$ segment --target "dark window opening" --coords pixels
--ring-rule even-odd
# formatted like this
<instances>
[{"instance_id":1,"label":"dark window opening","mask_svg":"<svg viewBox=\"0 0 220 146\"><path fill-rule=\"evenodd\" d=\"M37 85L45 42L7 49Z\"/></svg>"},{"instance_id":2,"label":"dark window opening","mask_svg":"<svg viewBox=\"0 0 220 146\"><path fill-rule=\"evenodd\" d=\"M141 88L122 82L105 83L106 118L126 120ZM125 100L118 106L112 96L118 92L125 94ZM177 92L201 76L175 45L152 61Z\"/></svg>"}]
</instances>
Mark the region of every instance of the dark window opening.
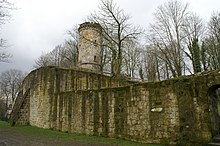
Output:
<instances>
[{"instance_id":1,"label":"dark window opening","mask_svg":"<svg viewBox=\"0 0 220 146\"><path fill-rule=\"evenodd\" d=\"M97 42L98 41L94 40L94 45L97 46Z\"/></svg>"},{"instance_id":2,"label":"dark window opening","mask_svg":"<svg viewBox=\"0 0 220 146\"><path fill-rule=\"evenodd\" d=\"M94 62L97 62L97 58L98 57L94 56Z\"/></svg>"},{"instance_id":3,"label":"dark window opening","mask_svg":"<svg viewBox=\"0 0 220 146\"><path fill-rule=\"evenodd\" d=\"M212 136L214 136L218 134L219 134L220 130L220 85L215 85L209 88L211 89L208 90L208 94L209 110L210 117Z\"/></svg>"},{"instance_id":4,"label":"dark window opening","mask_svg":"<svg viewBox=\"0 0 220 146\"><path fill-rule=\"evenodd\" d=\"M211 90L210 88L208 95L209 93L209 102L211 105L213 109L214 111L215 109L216 114L217 112L220 117L220 86L218 85L214 85L216 86L211 87Z\"/></svg>"}]
</instances>

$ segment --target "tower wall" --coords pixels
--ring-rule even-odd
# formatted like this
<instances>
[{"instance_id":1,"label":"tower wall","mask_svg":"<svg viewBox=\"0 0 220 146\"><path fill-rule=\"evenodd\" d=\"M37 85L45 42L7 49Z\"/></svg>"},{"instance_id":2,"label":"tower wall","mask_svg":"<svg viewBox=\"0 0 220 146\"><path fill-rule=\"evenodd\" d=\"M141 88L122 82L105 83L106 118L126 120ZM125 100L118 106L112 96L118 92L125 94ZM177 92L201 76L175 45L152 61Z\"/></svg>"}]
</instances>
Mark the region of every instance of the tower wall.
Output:
<instances>
[{"instance_id":1,"label":"tower wall","mask_svg":"<svg viewBox=\"0 0 220 146\"><path fill-rule=\"evenodd\" d=\"M101 59L101 53L102 35L102 27L97 23L88 22L81 24L78 30L79 30L79 37L80 35L79 42L79 51L78 66L84 68L100 71Z\"/></svg>"}]
</instances>

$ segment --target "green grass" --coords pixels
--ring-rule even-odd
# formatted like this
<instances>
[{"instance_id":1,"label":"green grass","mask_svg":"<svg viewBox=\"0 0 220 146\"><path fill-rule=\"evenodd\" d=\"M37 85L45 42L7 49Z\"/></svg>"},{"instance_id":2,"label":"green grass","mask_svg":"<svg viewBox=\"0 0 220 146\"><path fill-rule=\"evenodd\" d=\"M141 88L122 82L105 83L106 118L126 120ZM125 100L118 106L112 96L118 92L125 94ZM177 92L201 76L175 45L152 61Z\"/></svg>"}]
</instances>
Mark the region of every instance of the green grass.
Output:
<instances>
[{"instance_id":1,"label":"green grass","mask_svg":"<svg viewBox=\"0 0 220 146\"><path fill-rule=\"evenodd\" d=\"M144 144L133 142L127 140L111 138L107 138L99 136L93 136L75 133L67 133L56 131L45 129L35 127L31 126L16 126L12 127L6 122L0 121L0 129L3 129L18 132L33 136L36 136L42 138L58 138L62 140L68 140L80 142L105 144L121 146L162 146L164 145L148 144Z\"/></svg>"}]
</instances>

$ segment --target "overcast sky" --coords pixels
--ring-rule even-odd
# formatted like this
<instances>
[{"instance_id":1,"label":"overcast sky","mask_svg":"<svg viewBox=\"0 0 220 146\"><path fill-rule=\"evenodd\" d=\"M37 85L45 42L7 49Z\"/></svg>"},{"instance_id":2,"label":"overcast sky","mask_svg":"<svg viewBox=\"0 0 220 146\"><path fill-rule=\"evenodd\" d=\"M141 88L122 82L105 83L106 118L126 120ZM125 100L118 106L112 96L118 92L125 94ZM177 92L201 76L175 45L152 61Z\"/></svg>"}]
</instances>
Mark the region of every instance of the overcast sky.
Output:
<instances>
[{"instance_id":1,"label":"overcast sky","mask_svg":"<svg viewBox=\"0 0 220 146\"><path fill-rule=\"evenodd\" d=\"M85 18L92 12L97 9L97 7L101 0L13 0L14 4L19 9L12 11L12 20L8 23L2 26L1 30L1 37L7 39L9 47L8 52L10 52L13 56L10 63L0 63L0 72L9 69L13 68L22 70L28 72L30 72L33 68L34 61L43 53L46 53L52 50L55 46L60 44L64 42L65 38L67 38L66 31L70 29L74 26L84 22ZM159 5L163 4L167 0L115 0L116 3L129 14L132 16L131 22L136 25L139 25L146 29L153 18L152 14ZM179 0L185 2L189 2L190 6L190 9L202 17L206 21L208 21L212 12L220 9L220 0Z\"/></svg>"}]
</instances>

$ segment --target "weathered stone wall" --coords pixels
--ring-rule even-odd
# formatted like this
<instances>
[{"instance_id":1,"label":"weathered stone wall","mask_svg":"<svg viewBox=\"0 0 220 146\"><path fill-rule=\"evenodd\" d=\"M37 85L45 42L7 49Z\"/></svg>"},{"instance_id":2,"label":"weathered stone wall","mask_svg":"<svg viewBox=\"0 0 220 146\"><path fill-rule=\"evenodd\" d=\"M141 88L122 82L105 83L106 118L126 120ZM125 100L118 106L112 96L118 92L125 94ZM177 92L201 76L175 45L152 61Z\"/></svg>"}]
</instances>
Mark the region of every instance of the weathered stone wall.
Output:
<instances>
[{"instance_id":1,"label":"weathered stone wall","mask_svg":"<svg viewBox=\"0 0 220 146\"><path fill-rule=\"evenodd\" d=\"M20 105L17 110L16 112L18 113L14 114L18 117L16 117L16 121L15 123L11 123L13 126L14 124L21 125L29 125L30 118L29 120L30 114L30 101L29 92L28 90L26 94L21 93L24 91L21 91L18 96L17 98L17 100L22 100L20 99L23 98L22 104L21 102ZM19 99L19 95L20 96L22 95L22 97L21 96ZM24 94L26 96L23 96ZM16 104L15 106L17 106Z\"/></svg>"},{"instance_id":2,"label":"weathered stone wall","mask_svg":"<svg viewBox=\"0 0 220 146\"><path fill-rule=\"evenodd\" d=\"M60 69L53 67L47 67L45 68L41 68L30 73L23 83L23 89L24 91L30 88L30 125L46 128L50 128L51 126L50 124L53 108L51 105L54 100L60 100L59 95L65 92L75 91L82 90L92 90L94 89L105 88L123 86L130 84L128 81L116 80L106 76L96 73L90 71L90 72L83 70L79 70L71 69L73 70L64 69ZM62 105L62 103L55 103L58 107ZM56 113L57 115L61 115L63 113Z\"/></svg>"},{"instance_id":3,"label":"weathered stone wall","mask_svg":"<svg viewBox=\"0 0 220 146\"><path fill-rule=\"evenodd\" d=\"M100 74L77 70L60 69L51 67L37 69L31 73L27 82L30 86L30 124L35 126L54 129L63 131L74 132L113 137L120 137L136 141L148 143L163 143L196 142L204 143L211 140L212 132L210 120L209 106L207 92L214 85L220 85L220 73L216 71L210 73L167 80L159 82L139 83L132 83L127 81L117 80L111 78ZM25 88L29 87L24 82Z\"/></svg>"}]
</instances>

